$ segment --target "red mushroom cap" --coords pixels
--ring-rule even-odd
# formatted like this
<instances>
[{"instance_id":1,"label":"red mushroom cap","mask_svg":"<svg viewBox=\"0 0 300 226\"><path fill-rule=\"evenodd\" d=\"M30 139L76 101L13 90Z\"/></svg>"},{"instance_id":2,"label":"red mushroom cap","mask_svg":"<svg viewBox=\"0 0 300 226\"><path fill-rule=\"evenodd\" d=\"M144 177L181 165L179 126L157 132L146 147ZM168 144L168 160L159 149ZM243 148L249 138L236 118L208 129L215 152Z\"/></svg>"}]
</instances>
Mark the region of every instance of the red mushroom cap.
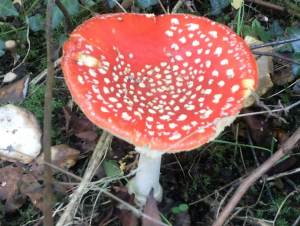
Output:
<instances>
[{"instance_id":1,"label":"red mushroom cap","mask_svg":"<svg viewBox=\"0 0 300 226\"><path fill-rule=\"evenodd\" d=\"M169 14L158 16L143 14L108 14L96 16L86 21L75 30L65 44L62 62L62 67L67 85L76 102L88 118L98 126L127 141L137 146L165 152L175 152L193 149L215 138L225 126L231 123L242 107L243 101L257 85L257 73L256 62L245 42L231 30L227 27L202 17L180 14Z\"/></svg>"}]
</instances>

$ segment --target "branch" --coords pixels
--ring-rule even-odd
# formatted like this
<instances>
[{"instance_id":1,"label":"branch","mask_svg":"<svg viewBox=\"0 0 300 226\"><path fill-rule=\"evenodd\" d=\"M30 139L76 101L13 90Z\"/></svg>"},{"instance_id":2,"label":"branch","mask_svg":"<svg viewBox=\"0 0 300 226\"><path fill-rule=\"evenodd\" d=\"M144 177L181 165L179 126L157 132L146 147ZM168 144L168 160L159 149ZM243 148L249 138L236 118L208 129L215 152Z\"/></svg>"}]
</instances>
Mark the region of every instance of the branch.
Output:
<instances>
[{"instance_id":1,"label":"branch","mask_svg":"<svg viewBox=\"0 0 300 226\"><path fill-rule=\"evenodd\" d=\"M72 197L70 201L66 207L62 215L56 225L57 226L72 225L69 223L71 223L76 213L78 207L80 203L81 199L85 192L87 192L87 187L90 182L92 179L96 171L101 163L110 144L112 139L112 135L104 131L103 132L95 148L88 164L87 168L81 181L81 182L78 187L74 192L71 197Z\"/></svg>"},{"instance_id":2,"label":"branch","mask_svg":"<svg viewBox=\"0 0 300 226\"><path fill-rule=\"evenodd\" d=\"M43 138L43 143L44 161L51 163L51 132L52 104L54 77L54 65L53 61L54 55L53 49L52 24L53 8L54 4L54 0L48 0L47 6L46 17L46 31L47 53L47 67L46 88L44 100L44 105ZM44 197L43 202L44 226L53 226L52 209L53 200L52 183L53 180L52 175L52 170L50 166L45 165L44 170Z\"/></svg>"},{"instance_id":3,"label":"branch","mask_svg":"<svg viewBox=\"0 0 300 226\"><path fill-rule=\"evenodd\" d=\"M55 0L55 2L57 6L63 14L64 16L65 27L65 31L66 33L70 33L72 29L72 25L69 13L68 12L64 5L62 4L60 0Z\"/></svg>"},{"instance_id":4,"label":"branch","mask_svg":"<svg viewBox=\"0 0 300 226\"><path fill-rule=\"evenodd\" d=\"M240 185L228 203L224 208L220 215L214 223L213 226L222 226L236 206L241 199L251 186L263 175L270 169L291 150L297 143L300 139L300 128L298 128L290 138L283 144L281 148L261 165L261 166L257 168L247 177L244 180Z\"/></svg>"},{"instance_id":5,"label":"branch","mask_svg":"<svg viewBox=\"0 0 300 226\"><path fill-rule=\"evenodd\" d=\"M257 45L254 45L250 46L251 51L252 50L256 49L261 48L272 46L284 44L290 43L291 42L300 41L300 37L295 37L297 38L285 39L287 40L282 40L271 42L266 43Z\"/></svg>"},{"instance_id":6,"label":"branch","mask_svg":"<svg viewBox=\"0 0 300 226\"><path fill-rule=\"evenodd\" d=\"M285 56L274 52L264 52L253 50L252 53L259 56L269 56L271 57L280 59L289 63L300 65L300 62L291 58Z\"/></svg>"}]
</instances>

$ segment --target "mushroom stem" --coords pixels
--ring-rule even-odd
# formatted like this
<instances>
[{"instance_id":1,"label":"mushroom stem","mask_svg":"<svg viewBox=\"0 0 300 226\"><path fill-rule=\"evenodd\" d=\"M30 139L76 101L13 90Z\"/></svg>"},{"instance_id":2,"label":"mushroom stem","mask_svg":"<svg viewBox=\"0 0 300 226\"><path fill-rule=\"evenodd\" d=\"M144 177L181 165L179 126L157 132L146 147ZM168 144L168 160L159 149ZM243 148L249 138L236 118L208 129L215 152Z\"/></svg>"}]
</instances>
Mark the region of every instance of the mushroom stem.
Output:
<instances>
[{"instance_id":1,"label":"mushroom stem","mask_svg":"<svg viewBox=\"0 0 300 226\"><path fill-rule=\"evenodd\" d=\"M136 174L129 182L127 186L128 186L128 192L131 194L135 194L135 199L136 203L143 206L146 202L147 197L152 189L153 189L154 198L158 201L161 201L162 197L162 188L159 182L160 172L161 158L163 153L158 151L148 150L144 148L138 148L137 146L136 151L140 152L140 156L138 166Z\"/></svg>"}]
</instances>

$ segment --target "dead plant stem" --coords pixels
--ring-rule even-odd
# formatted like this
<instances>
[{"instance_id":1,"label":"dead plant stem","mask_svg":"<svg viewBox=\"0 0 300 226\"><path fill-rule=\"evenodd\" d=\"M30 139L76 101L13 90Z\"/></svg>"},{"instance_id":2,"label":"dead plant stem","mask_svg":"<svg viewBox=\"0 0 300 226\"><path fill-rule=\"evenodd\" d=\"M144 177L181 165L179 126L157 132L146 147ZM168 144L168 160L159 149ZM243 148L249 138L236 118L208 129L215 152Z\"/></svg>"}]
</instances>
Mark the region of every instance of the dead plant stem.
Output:
<instances>
[{"instance_id":1,"label":"dead plant stem","mask_svg":"<svg viewBox=\"0 0 300 226\"><path fill-rule=\"evenodd\" d=\"M300 139L300 128L298 128L294 133L278 150L275 154L274 154L261 165L257 168L247 177L244 180L240 185L232 197L224 208L220 215L216 220L213 225L214 226L222 226L226 220L230 215L238 203L251 186L270 169L292 149L297 143Z\"/></svg>"},{"instance_id":2,"label":"dead plant stem","mask_svg":"<svg viewBox=\"0 0 300 226\"><path fill-rule=\"evenodd\" d=\"M46 17L46 32L47 54L47 67L46 88L44 100L44 110L43 133L43 141L42 139L43 146L44 158L44 162L48 162L51 163L51 134L52 128L51 130L52 106L53 91L54 79L54 66L53 59L54 55L53 50L52 23L53 10L54 4L54 0L48 0L47 6ZM53 200L52 183L53 180L52 175L52 168L45 164L44 171L44 197L43 204L44 226L53 226L52 209Z\"/></svg>"}]
</instances>

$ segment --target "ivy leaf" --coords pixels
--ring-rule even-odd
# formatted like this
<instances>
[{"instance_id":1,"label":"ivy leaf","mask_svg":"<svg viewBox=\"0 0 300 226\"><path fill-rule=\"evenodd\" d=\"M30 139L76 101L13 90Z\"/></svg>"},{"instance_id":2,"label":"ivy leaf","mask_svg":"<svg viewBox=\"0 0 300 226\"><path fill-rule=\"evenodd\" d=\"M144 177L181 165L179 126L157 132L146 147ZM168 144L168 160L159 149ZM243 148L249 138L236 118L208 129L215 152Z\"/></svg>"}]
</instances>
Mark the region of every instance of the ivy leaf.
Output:
<instances>
[{"instance_id":1,"label":"ivy leaf","mask_svg":"<svg viewBox=\"0 0 300 226\"><path fill-rule=\"evenodd\" d=\"M108 177L115 177L122 176L123 174L119 167L117 162L113 160L104 160L103 163L103 167L105 172Z\"/></svg>"},{"instance_id":2,"label":"ivy leaf","mask_svg":"<svg viewBox=\"0 0 300 226\"><path fill-rule=\"evenodd\" d=\"M4 40L3 42L0 38L0 57L4 55L5 51L5 45Z\"/></svg>"},{"instance_id":3,"label":"ivy leaf","mask_svg":"<svg viewBox=\"0 0 300 226\"><path fill-rule=\"evenodd\" d=\"M287 31L291 38L295 38L300 37L300 27L291 27L287 29ZM291 44L294 50L294 52L299 53L300 53L300 41L295 41L297 42L292 42Z\"/></svg>"},{"instance_id":4,"label":"ivy leaf","mask_svg":"<svg viewBox=\"0 0 300 226\"><path fill-rule=\"evenodd\" d=\"M229 0L210 0L210 4L212 9L211 12L212 15L216 15L215 16L220 14L224 8L225 8L232 2Z\"/></svg>"},{"instance_id":5,"label":"ivy leaf","mask_svg":"<svg viewBox=\"0 0 300 226\"><path fill-rule=\"evenodd\" d=\"M35 32L38 31L43 30L44 26L44 19L41 14L36 14L36 15L29 17L28 20L30 29Z\"/></svg>"},{"instance_id":6,"label":"ivy leaf","mask_svg":"<svg viewBox=\"0 0 300 226\"><path fill-rule=\"evenodd\" d=\"M63 4L70 16L76 15L79 11L79 7L80 7L78 0L62 0L61 3ZM60 10L56 5L53 9L52 27L55 28L61 23L64 17L63 13Z\"/></svg>"},{"instance_id":7,"label":"ivy leaf","mask_svg":"<svg viewBox=\"0 0 300 226\"><path fill-rule=\"evenodd\" d=\"M261 41L266 42L270 40L271 40L271 35L269 31L268 33L265 29L257 19L254 19L252 22L252 28L257 36L258 36Z\"/></svg>"},{"instance_id":8,"label":"ivy leaf","mask_svg":"<svg viewBox=\"0 0 300 226\"><path fill-rule=\"evenodd\" d=\"M0 17L14 16L18 16L19 14L13 4L11 0L1 0L0 9Z\"/></svg>"},{"instance_id":9,"label":"ivy leaf","mask_svg":"<svg viewBox=\"0 0 300 226\"><path fill-rule=\"evenodd\" d=\"M119 3L119 0L106 0L108 4L109 7L112 8L117 4L118 1Z\"/></svg>"},{"instance_id":10,"label":"ivy leaf","mask_svg":"<svg viewBox=\"0 0 300 226\"><path fill-rule=\"evenodd\" d=\"M137 4L138 3L140 7L144 8L144 9L157 4L158 2L158 0L137 0Z\"/></svg>"}]
</instances>

